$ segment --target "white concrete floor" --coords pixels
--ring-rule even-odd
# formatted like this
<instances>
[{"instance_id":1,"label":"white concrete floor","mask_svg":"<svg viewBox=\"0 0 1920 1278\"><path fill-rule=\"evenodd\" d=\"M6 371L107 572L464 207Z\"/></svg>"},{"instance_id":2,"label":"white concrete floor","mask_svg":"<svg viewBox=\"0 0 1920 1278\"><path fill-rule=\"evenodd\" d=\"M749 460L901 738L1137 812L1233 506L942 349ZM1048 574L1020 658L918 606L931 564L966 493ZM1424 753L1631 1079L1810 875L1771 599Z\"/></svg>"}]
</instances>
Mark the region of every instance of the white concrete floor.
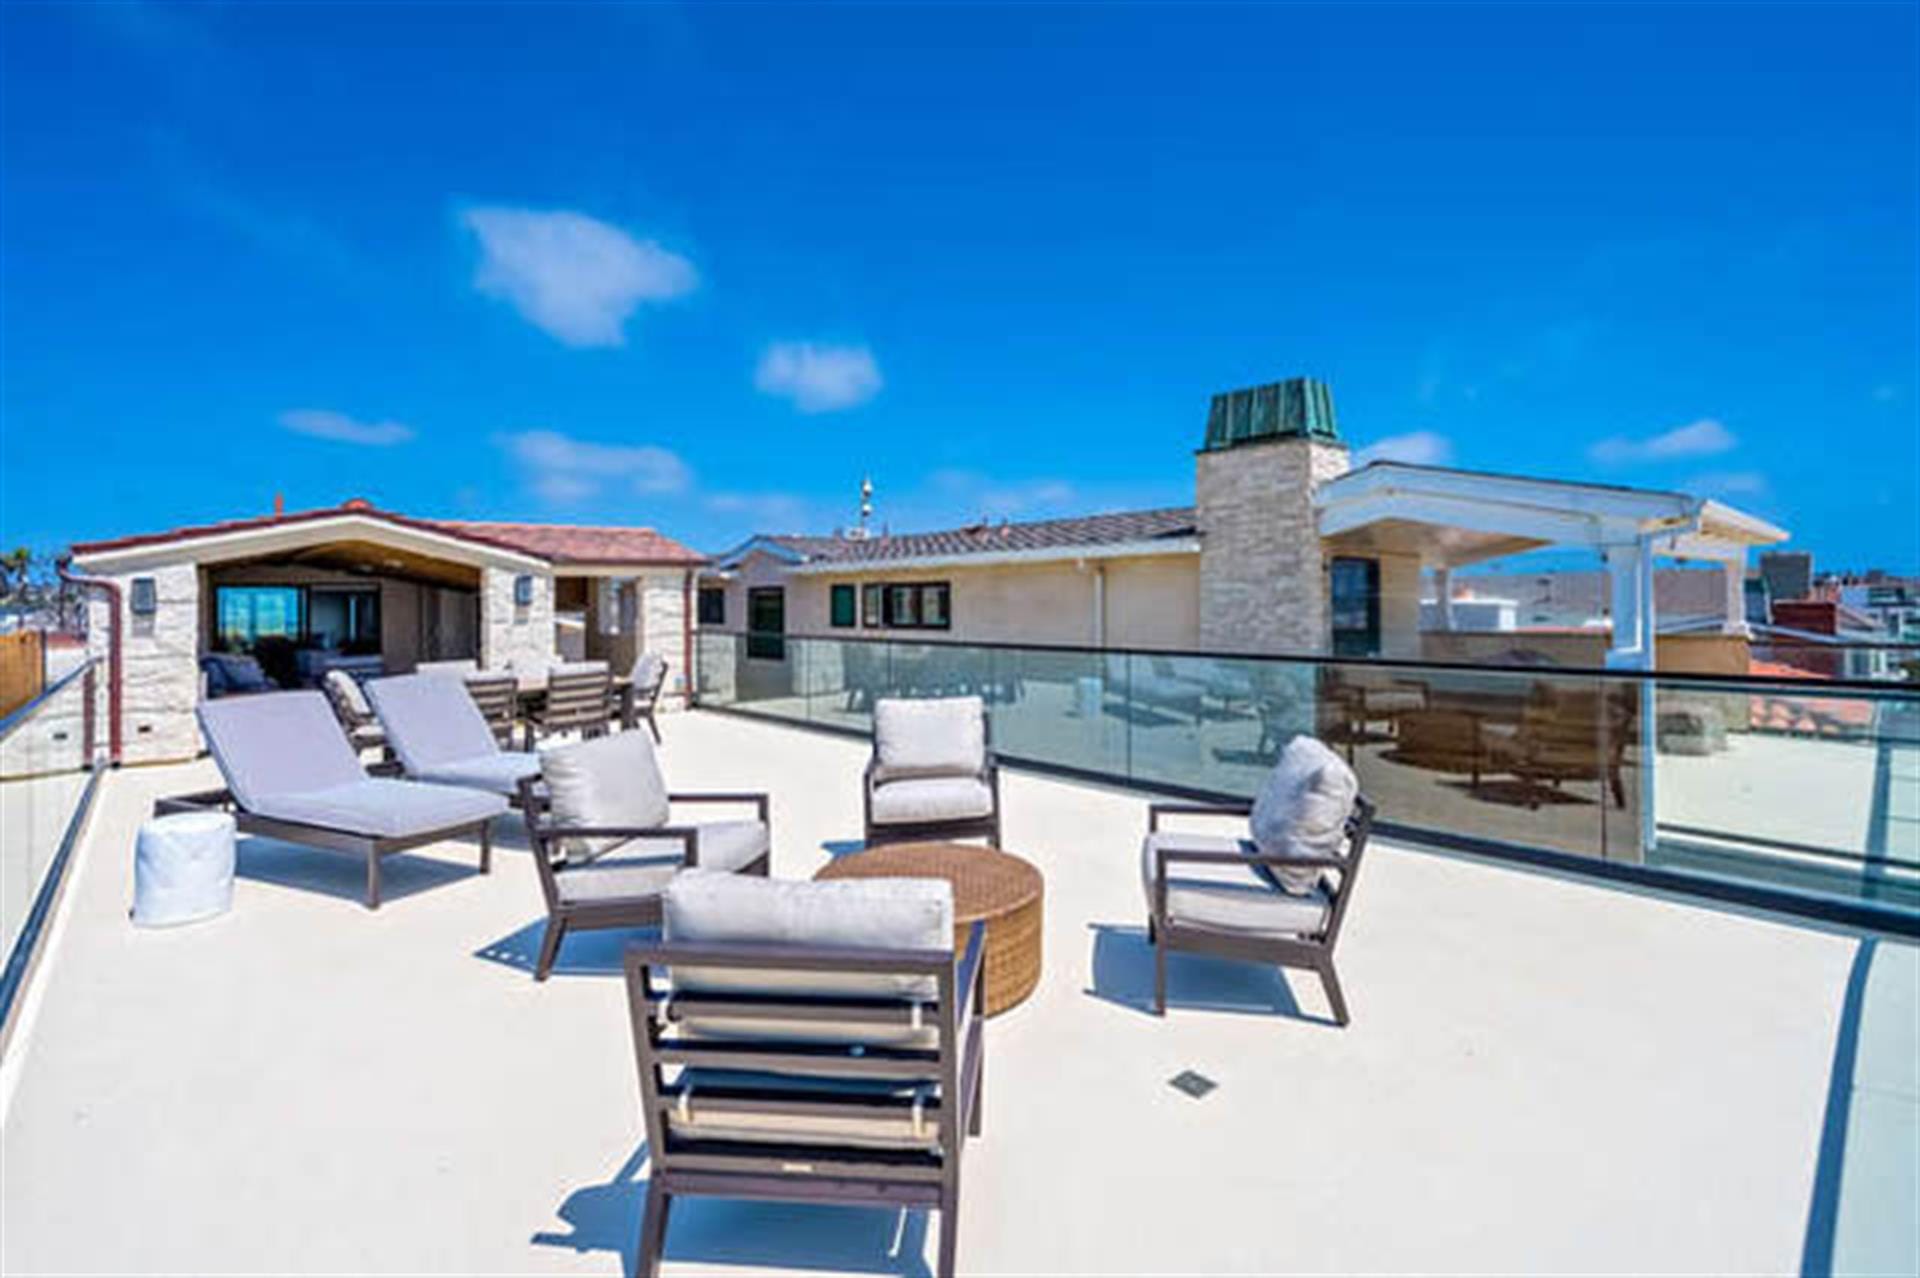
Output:
<instances>
[{"instance_id":1,"label":"white concrete floor","mask_svg":"<svg viewBox=\"0 0 1920 1278\"><path fill-rule=\"evenodd\" d=\"M1800 1269L1829 1118L1836 1038L1858 942L1851 937L1392 846L1370 852L1339 958L1355 1022L1331 1028L1316 983L1241 965L1176 960L1173 1013L1153 1018L1136 861L1144 798L1016 773L1005 778L1006 842L1047 874L1047 974L1031 1002L990 1023L984 1136L966 1147L960 1267L975 1273L1540 1272L1774 1273ZM246 845L233 914L179 930L141 932L127 924L133 829L155 795L202 784L207 765L112 775L78 863L31 1017L9 1053L0 1155L0 1269L8 1273L619 1273L629 1267L646 1168L614 934L570 940L554 980L536 987L526 970L542 911L522 843L506 836L492 877L474 876L470 846L390 863L388 905L364 912L355 862L271 844ZM858 743L713 715L665 716L665 767L675 789L766 787L774 793L776 875L804 877L859 834ZM926 1273L939 1225L882 1212L691 1202L675 1209L668 1270ZM1220 1084L1197 1102L1166 1085L1183 1068ZM1879 958L1903 980L1915 952L1883 943ZM1913 1000L1875 1032L1906 1043Z\"/></svg>"}]
</instances>

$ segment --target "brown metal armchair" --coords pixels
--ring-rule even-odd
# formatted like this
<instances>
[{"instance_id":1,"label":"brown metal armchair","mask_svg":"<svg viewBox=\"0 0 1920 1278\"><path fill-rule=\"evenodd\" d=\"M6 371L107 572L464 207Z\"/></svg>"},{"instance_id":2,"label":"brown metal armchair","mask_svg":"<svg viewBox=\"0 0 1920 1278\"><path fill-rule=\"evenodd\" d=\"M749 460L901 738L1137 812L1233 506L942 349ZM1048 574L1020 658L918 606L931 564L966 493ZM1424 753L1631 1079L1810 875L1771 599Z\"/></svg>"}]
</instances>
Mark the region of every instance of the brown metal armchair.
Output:
<instances>
[{"instance_id":1,"label":"brown metal armchair","mask_svg":"<svg viewBox=\"0 0 1920 1278\"><path fill-rule=\"evenodd\" d=\"M1148 834L1143 846L1143 873L1149 905L1149 938L1155 950L1155 1010L1165 1015L1167 952L1185 951L1311 970L1319 976L1336 1024L1346 1026L1350 1017L1334 965L1334 952L1357 878L1375 810L1370 800L1359 795L1346 824L1347 853L1338 857L1286 857L1261 854L1250 842L1229 836L1162 831L1162 818L1173 815L1250 816L1252 802L1224 804L1153 803L1149 808ZM1321 884L1310 894L1286 892L1271 873L1274 867L1321 870Z\"/></svg>"},{"instance_id":2,"label":"brown metal armchair","mask_svg":"<svg viewBox=\"0 0 1920 1278\"><path fill-rule=\"evenodd\" d=\"M694 1196L938 1210L941 1216L938 1276L955 1274L961 1165L966 1140L980 1134L984 1052L983 924L973 923L962 954L954 954L950 914L937 948L813 944L669 939L628 948L625 968L650 1166L635 1272L642 1278L658 1272L674 1199ZM698 1033L703 1020L724 1028L724 1037ZM802 891L855 884L787 884ZM697 972L718 979L713 987L688 979Z\"/></svg>"},{"instance_id":3,"label":"brown metal armchair","mask_svg":"<svg viewBox=\"0 0 1920 1278\"><path fill-rule=\"evenodd\" d=\"M868 846L915 840L942 840L981 837L998 847L1001 837L999 770L991 745L991 725L980 697L935 699L884 699L875 704L873 750L863 774L864 838Z\"/></svg>"}]
</instances>

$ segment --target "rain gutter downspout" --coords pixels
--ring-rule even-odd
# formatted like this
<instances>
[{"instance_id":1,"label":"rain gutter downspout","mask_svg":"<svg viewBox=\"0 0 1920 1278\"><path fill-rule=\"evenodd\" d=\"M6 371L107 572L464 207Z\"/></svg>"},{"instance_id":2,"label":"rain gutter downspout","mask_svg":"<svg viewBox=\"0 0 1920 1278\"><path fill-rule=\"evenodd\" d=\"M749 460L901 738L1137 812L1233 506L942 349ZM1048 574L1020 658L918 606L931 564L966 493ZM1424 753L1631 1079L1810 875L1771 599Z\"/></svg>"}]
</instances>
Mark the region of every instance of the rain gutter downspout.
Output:
<instances>
[{"instance_id":1,"label":"rain gutter downspout","mask_svg":"<svg viewBox=\"0 0 1920 1278\"><path fill-rule=\"evenodd\" d=\"M691 709L696 705L696 682L694 678L694 589L695 571L689 567L683 574L683 700L684 708Z\"/></svg>"},{"instance_id":2,"label":"rain gutter downspout","mask_svg":"<svg viewBox=\"0 0 1920 1278\"><path fill-rule=\"evenodd\" d=\"M104 591L109 606L108 711L109 765L116 768L121 767L123 754L123 682L122 589L118 583L105 579L78 575L71 572L71 558L62 558L56 561L56 570L61 579L80 588Z\"/></svg>"}]
</instances>

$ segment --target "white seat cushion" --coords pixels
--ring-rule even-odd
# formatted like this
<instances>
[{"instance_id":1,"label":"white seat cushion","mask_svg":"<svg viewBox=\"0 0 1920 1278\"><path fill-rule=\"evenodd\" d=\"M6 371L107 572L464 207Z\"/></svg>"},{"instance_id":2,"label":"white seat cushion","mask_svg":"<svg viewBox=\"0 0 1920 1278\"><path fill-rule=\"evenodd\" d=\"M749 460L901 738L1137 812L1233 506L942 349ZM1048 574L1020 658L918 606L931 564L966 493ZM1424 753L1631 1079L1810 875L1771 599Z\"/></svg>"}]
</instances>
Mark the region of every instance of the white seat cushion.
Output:
<instances>
[{"instance_id":1,"label":"white seat cushion","mask_svg":"<svg viewBox=\"0 0 1920 1278\"><path fill-rule=\"evenodd\" d=\"M1359 791L1358 779L1346 762L1316 738L1303 735L1292 738L1257 796L1250 818L1251 837L1263 853L1271 856L1321 858L1343 856L1346 843L1345 827ZM1307 893L1314 889L1323 874L1319 867L1290 868L1271 867L1272 876L1292 893Z\"/></svg>"},{"instance_id":2,"label":"white seat cushion","mask_svg":"<svg viewBox=\"0 0 1920 1278\"><path fill-rule=\"evenodd\" d=\"M563 900L570 903L615 900L658 895L683 867L684 843L676 837L641 837L620 841L590 863L559 869L555 878ZM696 826L696 861L701 869L730 873L740 871L769 852L769 829L756 819L707 823Z\"/></svg>"},{"instance_id":3,"label":"white seat cushion","mask_svg":"<svg viewBox=\"0 0 1920 1278\"><path fill-rule=\"evenodd\" d=\"M1257 872L1251 864L1189 863L1173 862L1168 869L1167 915L1171 921L1224 931L1270 936L1311 936L1325 930L1331 901L1318 883L1302 894L1284 890ZM1147 835L1142 847L1142 878L1150 913L1152 909L1158 852L1162 848L1190 851L1250 853L1252 842L1228 836L1164 831Z\"/></svg>"},{"instance_id":4,"label":"white seat cushion","mask_svg":"<svg viewBox=\"0 0 1920 1278\"><path fill-rule=\"evenodd\" d=\"M478 823L508 811L504 798L470 789L385 778L363 778L357 781L315 791L261 796L246 808L255 814L284 821L373 837L408 837Z\"/></svg>"},{"instance_id":5,"label":"white seat cushion","mask_svg":"<svg viewBox=\"0 0 1920 1278\"><path fill-rule=\"evenodd\" d=\"M516 795L521 779L539 777L543 769L539 756L531 753L502 751L494 754L438 765L417 774L417 779L438 784L470 787L510 796Z\"/></svg>"},{"instance_id":6,"label":"white seat cushion","mask_svg":"<svg viewBox=\"0 0 1920 1278\"><path fill-rule=\"evenodd\" d=\"M992 814L992 794L988 785L976 776L958 777L926 777L891 780L875 785L872 796L872 820L876 825L970 819Z\"/></svg>"}]
</instances>

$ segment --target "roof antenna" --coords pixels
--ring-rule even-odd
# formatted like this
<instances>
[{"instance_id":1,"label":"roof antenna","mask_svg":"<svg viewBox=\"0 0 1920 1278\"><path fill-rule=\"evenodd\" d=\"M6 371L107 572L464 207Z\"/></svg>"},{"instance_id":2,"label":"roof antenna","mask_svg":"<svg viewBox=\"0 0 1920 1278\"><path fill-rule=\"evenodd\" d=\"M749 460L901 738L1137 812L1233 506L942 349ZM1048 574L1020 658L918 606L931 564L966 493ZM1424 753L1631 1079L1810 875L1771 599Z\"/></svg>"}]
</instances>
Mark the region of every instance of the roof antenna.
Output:
<instances>
[{"instance_id":1,"label":"roof antenna","mask_svg":"<svg viewBox=\"0 0 1920 1278\"><path fill-rule=\"evenodd\" d=\"M863 477L860 489L859 519L857 527L849 532L848 537L857 540L866 540L869 536L869 522L873 513L872 499L874 488L870 475Z\"/></svg>"}]
</instances>

